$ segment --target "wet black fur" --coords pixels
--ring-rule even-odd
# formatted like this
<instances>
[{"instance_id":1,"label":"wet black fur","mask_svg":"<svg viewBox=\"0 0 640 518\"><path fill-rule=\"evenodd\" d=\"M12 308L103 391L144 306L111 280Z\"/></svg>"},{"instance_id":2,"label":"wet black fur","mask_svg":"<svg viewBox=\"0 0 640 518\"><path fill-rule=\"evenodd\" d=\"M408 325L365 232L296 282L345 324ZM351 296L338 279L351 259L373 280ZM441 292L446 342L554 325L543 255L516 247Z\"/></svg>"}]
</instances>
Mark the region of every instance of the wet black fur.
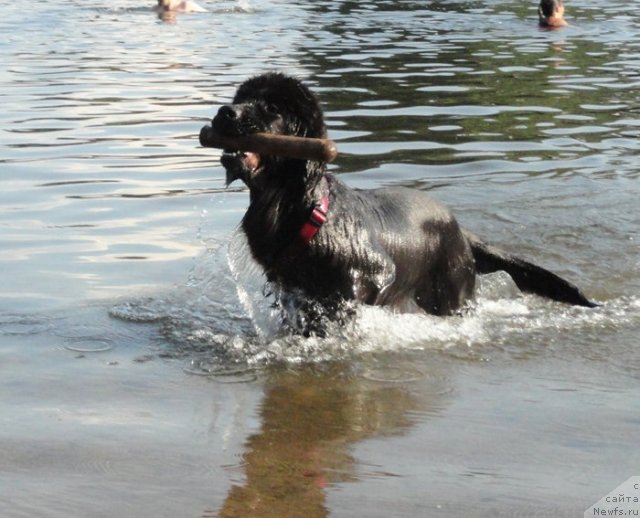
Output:
<instances>
[{"instance_id":1,"label":"wet black fur","mask_svg":"<svg viewBox=\"0 0 640 518\"><path fill-rule=\"evenodd\" d=\"M489 246L470 233L462 230L449 210L424 192L407 188L351 189L326 171L326 163L271 156L262 157L261 166L255 171L247 167L238 154L226 153L221 160L227 172L227 184L239 178L250 188L250 204L241 223L253 256L263 268L269 281L286 293L301 294L307 302L303 310L303 327L313 330L318 307L330 316L346 301L389 306L400 312L424 312L436 315L451 315L473 297L476 274L506 270L521 289L572 304L594 306L575 286L542 268ZM268 73L249 79L239 87L231 105L222 106L213 121L213 126L220 134L237 135L263 131L307 137L326 137L326 131L321 108L315 96L299 80L277 73ZM309 244L301 243L297 235L315 205L325 193L329 193L330 205L327 221Z\"/></svg>"}]
</instances>

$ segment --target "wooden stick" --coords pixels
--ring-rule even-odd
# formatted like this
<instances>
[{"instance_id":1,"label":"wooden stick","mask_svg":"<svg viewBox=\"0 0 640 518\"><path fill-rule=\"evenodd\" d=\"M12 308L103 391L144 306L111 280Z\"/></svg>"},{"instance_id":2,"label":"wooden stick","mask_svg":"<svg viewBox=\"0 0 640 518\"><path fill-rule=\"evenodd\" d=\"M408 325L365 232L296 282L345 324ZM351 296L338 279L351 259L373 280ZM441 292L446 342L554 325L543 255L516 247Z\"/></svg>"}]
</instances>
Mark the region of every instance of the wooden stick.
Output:
<instances>
[{"instance_id":1,"label":"wooden stick","mask_svg":"<svg viewBox=\"0 0 640 518\"><path fill-rule=\"evenodd\" d=\"M337 151L335 143L329 139L309 138L263 133L257 133L234 137L219 135L210 125L205 125L200 132L200 144L204 147L245 151L250 151L261 154L283 156L291 158L327 162L331 162L337 157Z\"/></svg>"}]
</instances>

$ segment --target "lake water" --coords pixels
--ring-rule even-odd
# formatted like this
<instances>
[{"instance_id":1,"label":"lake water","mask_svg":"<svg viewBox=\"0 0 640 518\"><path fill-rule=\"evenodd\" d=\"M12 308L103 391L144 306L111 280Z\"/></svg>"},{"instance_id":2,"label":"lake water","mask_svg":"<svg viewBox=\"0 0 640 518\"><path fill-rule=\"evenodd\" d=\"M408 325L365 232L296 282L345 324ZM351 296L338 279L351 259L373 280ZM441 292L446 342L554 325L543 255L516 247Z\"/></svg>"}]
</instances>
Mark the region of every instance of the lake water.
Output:
<instances>
[{"instance_id":1,"label":"lake water","mask_svg":"<svg viewBox=\"0 0 640 518\"><path fill-rule=\"evenodd\" d=\"M576 516L640 470L640 287L638 231L640 227L640 4L635 0L567 1L568 28L556 32L538 30L535 2L479 0L473 1L202 0L208 13L161 19L146 6L123 0L54 2L26 0L3 5L0 27L1 172L0 225L0 510L1 516L274 516L486 517L507 516ZM443 318L393 315L379 308L361 308L354 323L323 340L281 336L262 291L263 280L236 231L249 197L239 184L226 189L217 151L198 147L198 130L246 77L274 68L301 77L318 92L340 154L331 170L352 187L403 185L429 191L452 207L463 225L497 245L542 264L573 281L603 306L588 311L520 294L504 274L482 278L476 308L464 317Z\"/></svg>"}]
</instances>

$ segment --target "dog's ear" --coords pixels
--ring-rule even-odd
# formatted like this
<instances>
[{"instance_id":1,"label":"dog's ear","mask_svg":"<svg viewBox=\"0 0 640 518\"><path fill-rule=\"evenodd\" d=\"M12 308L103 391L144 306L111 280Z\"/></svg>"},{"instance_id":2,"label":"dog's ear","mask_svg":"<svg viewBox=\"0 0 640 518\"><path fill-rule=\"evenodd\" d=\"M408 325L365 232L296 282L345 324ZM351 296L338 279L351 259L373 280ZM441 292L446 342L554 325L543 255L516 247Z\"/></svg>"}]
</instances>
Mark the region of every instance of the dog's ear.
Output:
<instances>
[{"instance_id":1,"label":"dog's ear","mask_svg":"<svg viewBox=\"0 0 640 518\"><path fill-rule=\"evenodd\" d=\"M291 96L295 101L292 111L298 120L299 128L296 132L299 136L318 138L326 138L326 129L323 112L317 97L305 84L294 78L294 85L295 94Z\"/></svg>"}]
</instances>

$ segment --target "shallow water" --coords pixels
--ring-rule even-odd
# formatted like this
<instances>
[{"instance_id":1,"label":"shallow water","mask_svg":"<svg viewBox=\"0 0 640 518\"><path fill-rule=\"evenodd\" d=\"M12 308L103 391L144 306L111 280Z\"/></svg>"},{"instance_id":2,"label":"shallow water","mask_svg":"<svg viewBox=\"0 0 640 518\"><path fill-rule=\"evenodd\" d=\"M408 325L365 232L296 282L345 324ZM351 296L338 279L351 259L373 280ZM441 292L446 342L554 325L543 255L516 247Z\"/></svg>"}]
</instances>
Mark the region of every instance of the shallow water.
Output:
<instances>
[{"instance_id":1,"label":"shallow water","mask_svg":"<svg viewBox=\"0 0 640 518\"><path fill-rule=\"evenodd\" d=\"M633 0L566 4L570 28L543 32L536 27L536 6L514 1L370 2L201 1L209 13L160 19L146 7L121 0L54 3L29 0L4 7L0 28L1 169L0 240L0 512L4 516L577 516L632 475L639 475L640 293L638 230L640 103L640 6ZM465 226L496 244L546 266L576 283L603 306L591 311L521 295L504 274L482 277L476 307L463 317L445 318L393 315L379 308L359 308L355 322L319 340L283 336L263 291L264 281L236 230L248 199L240 185L225 189L217 152L198 147L198 129L248 76L276 68L303 78L319 93L340 156L331 169L352 187L404 185L427 191L450 205Z\"/></svg>"}]
</instances>

